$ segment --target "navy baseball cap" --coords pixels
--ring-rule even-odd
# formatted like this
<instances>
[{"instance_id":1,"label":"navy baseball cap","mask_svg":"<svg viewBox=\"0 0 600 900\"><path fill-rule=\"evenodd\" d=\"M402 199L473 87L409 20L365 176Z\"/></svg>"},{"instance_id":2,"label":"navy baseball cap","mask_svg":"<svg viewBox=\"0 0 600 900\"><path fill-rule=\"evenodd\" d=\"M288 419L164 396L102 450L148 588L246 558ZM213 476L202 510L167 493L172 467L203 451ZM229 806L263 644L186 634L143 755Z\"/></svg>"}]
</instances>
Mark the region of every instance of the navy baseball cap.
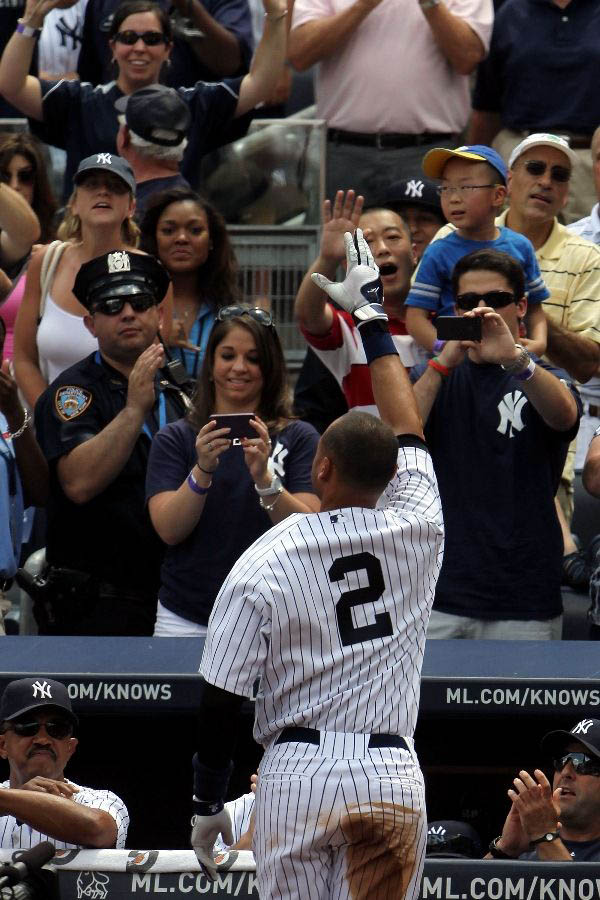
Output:
<instances>
[{"instance_id":1,"label":"navy baseball cap","mask_svg":"<svg viewBox=\"0 0 600 900\"><path fill-rule=\"evenodd\" d=\"M554 757L561 755L567 744L576 741L581 744L593 755L600 758L600 719L588 718L580 721L569 731L561 730L552 731L544 736L541 742L541 747L543 751Z\"/></svg>"},{"instance_id":2,"label":"navy baseball cap","mask_svg":"<svg viewBox=\"0 0 600 900\"><path fill-rule=\"evenodd\" d=\"M428 858L434 857L443 858L480 858L482 854L482 848L479 836L473 827L466 822L455 820L441 820L428 823L426 854Z\"/></svg>"},{"instance_id":3,"label":"navy baseball cap","mask_svg":"<svg viewBox=\"0 0 600 900\"><path fill-rule=\"evenodd\" d=\"M82 160L79 165L73 179L75 184L79 184L84 174L94 170L111 172L125 182L129 190L135 195L136 189L136 183L134 174L132 168L126 160L116 154L110 153L97 153Z\"/></svg>"},{"instance_id":4,"label":"navy baseball cap","mask_svg":"<svg viewBox=\"0 0 600 900\"><path fill-rule=\"evenodd\" d=\"M440 219L445 223L445 218L441 206L440 198L436 183L429 178L417 175L413 177L393 182L388 188L383 202L384 206L398 212L405 206L413 206L427 209L439 215Z\"/></svg>"},{"instance_id":5,"label":"navy baseball cap","mask_svg":"<svg viewBox=\"0 0 600 900\"><path fill-rule=\"evenodd\" d=\"M66 686L60 682L43 676L13 680L5 688L0 703L0 721L11 721L30 711L42 708L55 708L61 710L74 725L78 725L78 720L72 709L71 703Z\"/></svg>"},{"instance_id":6,"label":"navy baseball cap","mask_svg":"<svg viewBox=\"0 0 600 900\"><path fill-rule=\"evenodd\" d=\"M161 146L175 146L181 143L189 128L191 121L191 116L188 106L175 89L159 84L153 84L118 99L115 103L115 107L119 113L124 114L126 123L132 132L151 143Z\"/></svg>"},{"instance_id":7,"label":"navy baseball cap","mask_svg":"<svg viewBox=\"0 0 600 900\"><path fill-rule=\"evenodd\" d=\"M73 288L73 292L82 305L89 310L97 303L109 299L139 295L151 296L157 305L165 298L170 282L170 277L164 267L154 256L120 250L114 250L83 264L78 271Z\"/></svg>"},{"instance_id":8,"label":"navy baseball cap","mask_svg":"<svg viewBox=\"0 0 600 900\"><path fill-rule=\"evenodd\" d=\"M508 173L506 164L498 152L487 145L464 145L453 150L445 148L434 148L427 153L423 159L422 166L424 173L431 178L441 178L444 166L451 158L458 158L473 162L487 162L495 168L502 178L502 183L506 184Z\"/></svg>"}]
</instances>

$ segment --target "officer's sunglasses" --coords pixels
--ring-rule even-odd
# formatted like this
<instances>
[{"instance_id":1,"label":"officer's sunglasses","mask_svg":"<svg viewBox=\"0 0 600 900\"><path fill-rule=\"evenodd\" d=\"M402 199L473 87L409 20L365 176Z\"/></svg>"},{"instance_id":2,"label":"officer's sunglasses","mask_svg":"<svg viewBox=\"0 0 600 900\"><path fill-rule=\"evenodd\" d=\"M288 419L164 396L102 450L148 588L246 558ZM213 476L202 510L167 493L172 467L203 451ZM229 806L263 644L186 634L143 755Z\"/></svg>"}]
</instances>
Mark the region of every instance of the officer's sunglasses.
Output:
<instances>
[{"instance_id":1,"label":"officer's sunglasses","mask_svg":"<svg viewBox=\"0 0 600 900\"><path fill-rule=\"evenodd\" d=\"M73 733L73 726L68 720L56 719L45 722L31 721L8 722L5 726L21 737L32 737L38 734L41 728L44 727L49 737L60 740L70 737Z\"/></svg>"},{"instance_id":2,"label":"officer's sunglasses","mask_svg":"<svg viewBox=\"0 0 600 900\"><path fill-rule=\"evenodd\" d=\"M483 301L485 306L496 309L504 307L515 302L515 295L511 292L500 290L496 290L483 293L469 292L456 295L456 304L461 310L468 311L474 309Z\"/></svg>"},{"instance_id":3,"label":"officer's sunglasses","mask_svg":"<svg viewBox=\"0 0 600 900\"><path fill-rule=\"evenodd\" d=\"M582 752L569 752L563 756L554 759L553 764L556 772L561 772L568 762L571 762L577 774L584 775L590 775L600 777L600 759L592 757Z\"/></svg>"},{"instance_id":4,"label":"officer's sunglasses","mask_svg":"<svg viewBox=\"0 0 600 900\"><path fill-rule=\"evenodd\" d=\"M528 174L535 177L541 177L549 167L551 180L561 183L567 183L571 177L571 170L567 167L556 165L548 167L548 164L540 160L525 160L524 167Z\"/></svg>"},{"instance_id":5,"label":"officer's sunglasses","mask_svg":"<svg viewBox=\"0 0 600 900\"><path fill-rule=\"evenodd\" d=\"M139 32L129 29L117 33L114 37L114 40L123 44L132 46L140 39L148 46L156 46L162 43L168 43L168 40L162 32L150 30L143 32Z\"/></svg>"},{"instance_id":6,"label":"officer's sunglasses","mask_svg":"<svg viewBox=\"0 0 600 900\"><path fill-rule=\"evenodd\" d=\"M270 312L258 307L253 308L239 305L225 306L217 311L217 321L226 321L232 318L239 317L246 315L250 317L265 327L272 327L274 323Z\"/></svg>"},{"instance_id":7,"label":"officer's sunglasses","mask_svg":"<svg viewBox=\"0 0 600 900\"><path fill-rule=\"evenodd\" d=\"M93 313L99 312L105 315L112 316L117 315L121 313L127 302L135 312L141 312L145 311L156 304L155 298L149 295L134 295L121 298L111 298L94 303L91 309Z\"/></svg>"},{"instance_id":8,"label":"officer's sunglasses","mask_svg":"<svg viewBox=\"0 0 600 900\"><path fill-rule=\"evenodd\" d=\"M21 185L30 185L34 183L36 175L36 169L32 166L20 169L16 171L16 178ZM7 170L0 170L0 182L7 184L11 182L11 173Z\"/></svg>"}]
</instances>

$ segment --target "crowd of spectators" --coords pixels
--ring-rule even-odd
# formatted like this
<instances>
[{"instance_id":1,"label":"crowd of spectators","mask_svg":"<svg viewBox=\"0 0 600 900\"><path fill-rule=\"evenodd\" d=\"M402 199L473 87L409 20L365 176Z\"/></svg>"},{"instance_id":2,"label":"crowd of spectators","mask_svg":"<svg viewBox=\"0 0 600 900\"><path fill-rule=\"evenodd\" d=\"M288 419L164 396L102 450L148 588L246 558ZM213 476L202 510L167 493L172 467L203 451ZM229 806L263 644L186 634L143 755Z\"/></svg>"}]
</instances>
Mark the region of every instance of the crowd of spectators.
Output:
<instances>
[{"instance_id":1,"label":"crowd of spectators","mask_svg":"<svg viewBox=\"0 0 600 900\"><path fill-rule=\"evenodd\" d=\"M576 472L592 495L600 497L600 98L595 89L600 64L600 11L592 0L353 0L262 0L174 0L172 5L151 0L25 0L0 10L0 116L26 116L29 130L0 134L0 621L10 607L6 595L28 549L47 548L46 569L28 583L40 634L204 636L214 600L229 570L255 539L289 515L319 511L310 473L319 433L346 409L376 413L367 361L352 316L329 300L312 276L334 279L344 257L344 233L361 227L380 272L393 343L410 374L439 483L446 527L446 549L428 636L560 640L563 610L561 583L591 592L590 637L600 634L600 561L571 534ZM255 308L244 298L224 217L202 194L200 160L242 134L258 108L287 93L293 71L314 71L316 116L326 121L325 196L318 254L299 284L293 313L308 347L293 399L284 353L268 300ZM436 321L473 312L483 330L480 340L439 340ZM526 845L514 808L495 849L518 856ZM567 780L584 775L577 741L564 740ZM524 773L512 802L541 786L549 809L547 782ZM37 507L37 544L28 543L27 506ZM66 165L60 211L52 189Z\"/></svg>"}]
</instances>

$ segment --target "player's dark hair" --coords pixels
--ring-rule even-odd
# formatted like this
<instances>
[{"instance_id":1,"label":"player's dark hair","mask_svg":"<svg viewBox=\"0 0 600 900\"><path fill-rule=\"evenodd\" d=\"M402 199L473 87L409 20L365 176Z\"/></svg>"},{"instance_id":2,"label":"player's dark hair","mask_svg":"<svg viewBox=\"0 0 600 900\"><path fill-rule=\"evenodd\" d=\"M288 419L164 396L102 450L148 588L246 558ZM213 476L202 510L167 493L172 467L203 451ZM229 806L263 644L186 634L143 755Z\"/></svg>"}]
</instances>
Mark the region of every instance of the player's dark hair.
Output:
<instances>
[{"instance_id":1,"label":"player's dark hair","mask_svg":"<svg viewBox=\"0 0 600 900\"><path fill-rule=\"evenodd\" d=\"M171 22L167 11L152 0L125 0L125 2L121 3L116 10L113 17L108 34L109 41L113 40L115 36L119 31L126 18L132 15L148 12L155 14L160 24L162 33L170 44L173 40L173 34Z\"/></svg>"},{"instance_id":2,"label":"player's dark hair","mask_svg":"<svg viewBox=\"0 0 600 900\"><path fill-rule=\"evenodd\" d=\"M322 447L326 455L330 457L344 481L350 485L369 491L383 491L396 471L398 448L397 438L392 429L378 418L366 412L352 411L337 419L326 431L321 438Z\"/></svg>"},{"instance_id":3,"label":"player's dark hair","mask_svg":"<svg viewBox=\"0 0 600 900\"><path fill-rule=\"evenodd\" d=\"M292 407L284 355L279 338L274 327L261 324L249 316L246 315L216 322L209 339L202 368L192 400L193 407L188 416L188 420L194 429L199 429L206 424L211 414L218 411L215 406L216 399L213 375L215 355L218 346L233 328L238 327L246 329L254 339L257 351L259 368L263 377L263 386L258 409L246 411L257 413L266 423L271 433L281 429L293 419Z\"/></svg>"},{"instance_id":4,"label":"player's dark hair","mask_svg":"<svg viewBox=\"0 0 600 900\"><path fill-rule=\"evenodd\" d=\"M515 296L517 302L522 299L525 294L525 280L522 267L514 258L503 252L491 249L480 249L472 252L462 257L454 267L452 275L452 289L455 297L458 292L460 278L466 273L472 271L487 271L496 273L504 277Z\"/></svg>"},{"instance_id":5,"label":"player's dark hair","mask_svg":"<svg viewBox=\"0 0 600 900\"><path fill-rule=\"evenodd\" d=\"M215 308L235 304L240 301L237 260L228 234L224 219L212 204L192 190L185 188L176 188L158 193L153 196L151 205L147 208L140 226L141 232L141 249L159 258L157 242L157 229L159 220L166 209L174 203L193 202L206 216L211 247L207 259L197 270L197 279L196 283L198 296Z\"/></svg>"},{"instance_id":6,"label":"player's dark hair","mask_svg":"<svg viewBox=\"0 0 600 900\"><path fill-rule=\"evenodd\" d=\"M402 228L411 243L412 239L410 229L399 211L393 209L389 206L379 204L364 208L361 213L361 216L370 213L387 212L391 212L398 216L401 221Z\"/></svg>"}]
</instances>

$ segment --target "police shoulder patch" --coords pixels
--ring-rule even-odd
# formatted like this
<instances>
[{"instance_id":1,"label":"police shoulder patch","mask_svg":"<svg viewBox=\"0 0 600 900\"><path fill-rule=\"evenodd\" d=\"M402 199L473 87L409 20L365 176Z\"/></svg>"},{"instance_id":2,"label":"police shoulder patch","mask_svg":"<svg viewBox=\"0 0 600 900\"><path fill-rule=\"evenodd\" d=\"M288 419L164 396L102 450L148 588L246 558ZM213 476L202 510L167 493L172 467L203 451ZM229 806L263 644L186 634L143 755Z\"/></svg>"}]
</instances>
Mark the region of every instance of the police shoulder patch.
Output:
<instances>
[{"instance_id":1,"label":"police shoulder patch","mask_svg":"<svg viewBox=\"0 0 600 900\"><path fill-rule=\"evenodd\" d=\"M57 389L55 396L55 410L63 421L68 421L80 415L89 407L92 400L92 395L90 391L78 386L67 385Z\"/></svg>"}]
</instances>

